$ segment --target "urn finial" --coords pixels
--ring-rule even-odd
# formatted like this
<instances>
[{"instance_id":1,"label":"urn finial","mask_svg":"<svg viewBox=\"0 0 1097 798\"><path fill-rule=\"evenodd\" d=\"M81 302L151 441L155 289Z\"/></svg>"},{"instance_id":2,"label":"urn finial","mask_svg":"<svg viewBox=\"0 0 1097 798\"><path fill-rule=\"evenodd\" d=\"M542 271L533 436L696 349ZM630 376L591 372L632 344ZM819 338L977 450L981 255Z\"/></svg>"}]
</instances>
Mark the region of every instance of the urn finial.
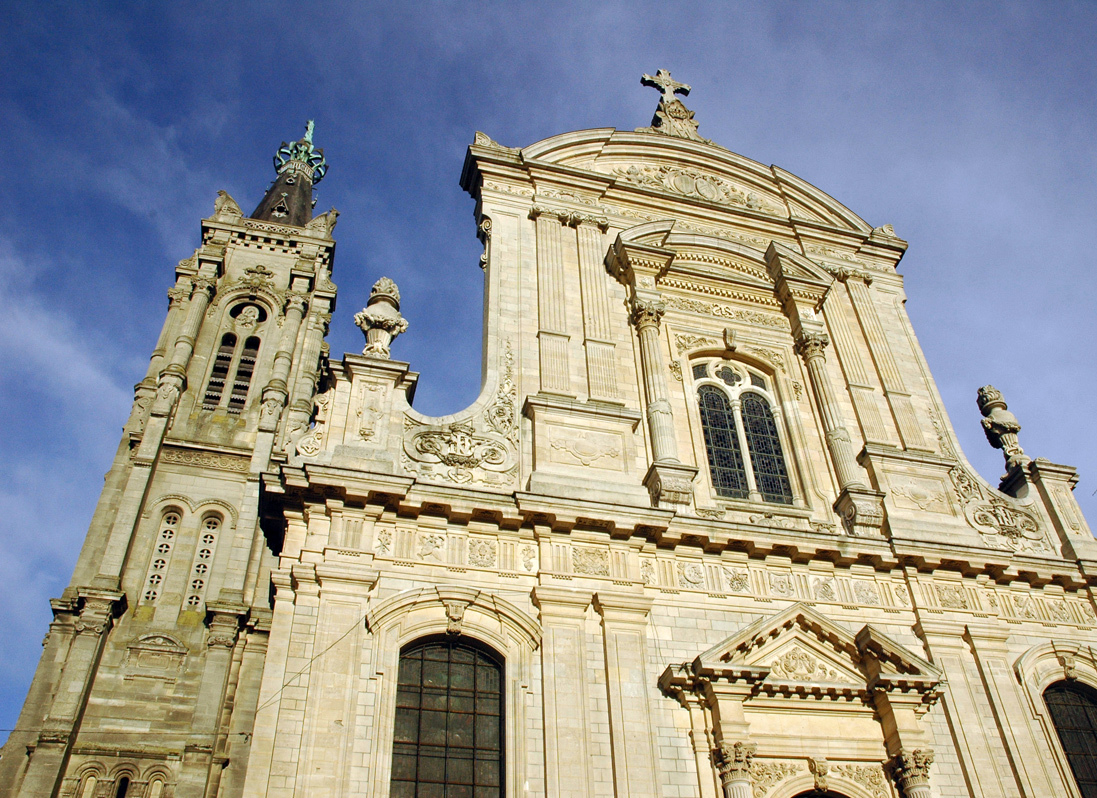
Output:
<instances>
[{"instance_id":1,"label":"urn finial","mask_svg":"<svg viewBox=\"0 0 1097 798\"><path fill-rule=\"evenodd\" d=\"M1017 434L1022 427L1017 419L1008 409L1001 392L992 385L987 385L978 389L977 400L980 411L984 417L981 422L988 441L992 447L1002 450L1006 460L1007 469L1027 465L1030 461L1019 444Z\"/></svg>"},{"instance_id":2,"label":"urn finial","mask_svg":"<svg viewBox=\"0 0 1097 798\"><path fill-rule=\"evenodd\" d=\"M399 313L400 295L397 286L390 278L382 277L373 286L366 307L355 315L354 322L366 335L366 345L363 351L364 355L386 359L390 358L390 343L400 334L407 330L409 322Z\"/></svg>"}]
</instances>

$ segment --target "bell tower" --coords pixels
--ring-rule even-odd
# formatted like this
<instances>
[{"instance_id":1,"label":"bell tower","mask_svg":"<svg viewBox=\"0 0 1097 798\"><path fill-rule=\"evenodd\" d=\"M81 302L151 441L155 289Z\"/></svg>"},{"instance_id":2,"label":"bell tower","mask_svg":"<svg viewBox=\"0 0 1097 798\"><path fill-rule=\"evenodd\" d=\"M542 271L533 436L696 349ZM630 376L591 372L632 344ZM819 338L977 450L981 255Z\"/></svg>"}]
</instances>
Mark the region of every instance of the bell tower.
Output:
<instances>
[{"instance_id":1,"label":"bell tower","mask_svg":"<svg viewBox=\"0 0 1097 798\"><path fill-rule=\"evenodd\" d=\"M225 191L219 191L212 216L201 222L201 247L177 265L166 317L144 378L136 385L134 403L69 587L52 604L54 618L26 704L0 758L0 796L95 795L152 795L200 796L216 794L220 781L242 778L248 755L250 725L270 627L267 593L273 556L258 522L261 475L278 465L310 426L336 289L331 280L337 210L314 216L313 188L327 173L323 150L314 146L311 120L302 139L281 145L274 158L276 178L250 217Z\"/></svg>"}]
</instances>

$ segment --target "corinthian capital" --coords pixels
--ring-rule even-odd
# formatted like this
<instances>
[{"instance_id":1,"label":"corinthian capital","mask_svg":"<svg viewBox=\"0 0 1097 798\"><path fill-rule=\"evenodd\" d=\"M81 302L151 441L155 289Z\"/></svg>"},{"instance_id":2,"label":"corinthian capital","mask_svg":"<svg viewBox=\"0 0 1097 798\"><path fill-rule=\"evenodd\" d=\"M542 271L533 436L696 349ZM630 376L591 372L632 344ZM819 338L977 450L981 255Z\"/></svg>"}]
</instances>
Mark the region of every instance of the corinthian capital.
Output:
<instances>
[{"instance_id":1,"label":"corinthian capital","mask_svg":"<svg viewBox=\"0 0 1097 798\"><path fill-rule=\"evenodd\" d=\"M176 306L182 304L185 300L189 298L189 292L183 288L170 288L167 292L169 299L169 306Z\"/></svg>"},{"instance_id":2,"label":"corinthian capital","mask_svg":"<svg viewBox=\"0 0 1097 798\"><path fill-rule=\"evenodd\" d=\"M650 326L658 326L666 310L666 303L661 299L641 299L637 298L632 300L631 311L631 322L640 329Z\"/></svg>"},{"instance_id":3,"label":"corinthian capital","mask_svg":"<svg viewBox=\"0 0 1097 798\"><path fill-rule=\"evenodd\" d=\"M803 333L796 342L795 347L796 351L806 362L817 357L824 357L824 348L829 345L829 336L824 333Z\"/></svg>"},{"instance_id":4,"label":"corinthian capital","mask_svg":"<svg viewBox=\"0 0 1097 798\"><path fill-rule=\"evenodd\" d=\"M207 278L197 277L192 280L192 296L196 296L200 294L205 293L207 297L212 296L215 288L215 282Z\"/></svg>"},{"instance_id":5,"label":"corinthian capital","mask_svg":"<svg viewBox=\"0 0 1097 798\"><path fill-rule=\"evenodd\" d=\"M928 786L930 767L934 760L934 752L930 749L902 749L893 759L892 768L895 779L904 795L911 795L915 788Z\"/></svg>"},{"instance_id":6,"label":"corinthian capital","mask_svg":"<svg viewBox=\"0 0 1097 798\"><path fill-rule=\"evenodd\" d=\"M750 766L757 749L756 745L751 743L736 742L732 744L723 744L716 752L717 763L722 783L726 784L735 781L750 781Z\"/></svg>"},{"instance_id":7,"label":"corinthian capital","mask_svg":"<svg viewBox=\"0 0 1097 798\"><path fill-rule=\"evenodd\" d=\"M285 294L285 308L287 311L294 309L303 312L307 305L308 295L304 293L292 291L287 291Z\"/></svg>"}]
</instances>

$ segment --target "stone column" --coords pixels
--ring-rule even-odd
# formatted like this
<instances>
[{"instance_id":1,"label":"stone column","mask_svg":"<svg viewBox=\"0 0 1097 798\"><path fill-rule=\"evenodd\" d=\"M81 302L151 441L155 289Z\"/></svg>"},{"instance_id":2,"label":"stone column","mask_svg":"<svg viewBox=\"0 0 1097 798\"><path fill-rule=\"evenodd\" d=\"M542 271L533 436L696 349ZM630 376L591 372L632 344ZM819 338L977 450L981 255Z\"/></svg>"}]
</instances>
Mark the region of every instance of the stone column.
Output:
<instances>
[{"instance_id":1,"label":"stone column","mask_svg":"<svg viewBox=\"0 0 1097 798\"><path fill-rule=\"evenodd\" d=\"M823 423L826 442L837 474L840 490L851 486L866 487L853 453L850 435L842 424L832 388L826 370L824 349L829 343L829 337L824 333L803 332L796 343L796 350L805 362L816 398Z\"/></svg>"},{"instance_id":2,"label":"stone column","mask_svg":"<svg viewBox=\"0 0 1097 798\"><path fill-rule=\"evenodd\" d=\"M288 397L288 380L301 324L307 304L307 295L296 291L291 291L286 293L286 304L281 337L274 359L270 379L263 390L259 424L259 430L266 432L273 432L277 425L281 410Z\"/></svg>"},{"instance_id":3,"label":"stone column","mask_svg":"<svg viewBox=\"0 0 1097 798\"><path fill-rule=\"evenodd\" d=\"M72 627L75 633L53 693L53 699L30 757L18 796L22 798L37 798L55 795L71 752L79 727L108 632L124 598L123 594L117 592L81 589L78 600L82 605Z\"/></svg>"},{"instance_id":4,"label":"stone column","mask_svg":"<svg viewBox=\"0 0 1097 798\"><path fill-rule=\"evenodd\" d=\"M215 290L215 282L211 277L199 276L192 279L192 292L185 319L177 337L168 363L159 376L157 395L151 412L155 416L169 416L185 385L188 364L192 355L197 336Z\"/></svg>"},{"instance_id":5,"label":"stone column","mask_svg":"<svg viewBox=\"0 0 1097 798\"><path fill-rule=\"evenodd\" d=\"M736 432L742 451L742 457L748 488L749 500L762 502L762 496L758 488L753 465L747 451L745 427L742 417L741 406L741 400L738 396L731 400L731 404Z\"/></svg>"},{"instance_id":6,"label":"stone column","mask_svg":"<svg viewBox=\"0 0 1097 798\"><path fill-rule=\"evenodd\" d=\"M169 306L167 314L155 347L152 353L146 375L135 389L135 401L127 427L130 431L140 432L143 428L157 388L159 373L163 367L168 348L168 343L178 324L178 318L186 301L190 295L190 291L181 284L168 290Z\"/></svg>"},{"instance_id":7,"label":"stone column","mask_svg":"<svg viewBox=\"0 0 1097 798\"><path fill-rule=\"evenodd\" d=\"M665 303L659 298L637 298L632 301L631 321L636 327L640 344L640 351L647 410L647 417L651 438L653 457L656 462L678 462L675 431L659 345L659 323L665 312Z\"/></svg>"},{"instance_id":8,"label":"stone column","mask_svg":"<svg viewBox=\"0 0 1097 798\"><path fill-rule=\"evenodd\" d=\"M641 367L647 404L647 418L653 458L653 462L644 480L654 506L660 507L689 505L692 499L692 481L697 472L696 467L684 465L678 459L674 422L666 383L664 366L659 344L659 323L665 311L665 304L657 293L636 291L631 303L631 320L637 331L640 347Z\"/></svg>"},{"instance_id":9,"label":"stone column","mask_svg":"<svg viewBox=\"0 0 1097 798\"><path fill-rule=\"evenodd\" d=\"M318 371L318 363L324 338L332 315L327 312L327 302L320 299L314 299L312 311L308 318L308 326L301 352L297 379L291 395L286 426L286 450L292 450L298 440L308 430L312 414Z\"/></svg>"},{"instance_id":10,"label":"stone column","mask_svg":"<svg viewBox=\"0 0 1097 798\"><path fill-rule=\"evenodd\" d=\"M901 794L905 798L931 798L932 794L929 783L929 771L934 759L934 752L930 749L903 749L892 759L892 769L895 780Z\"/></svg>"},{"instance_id":11,"label":"stone column","mask_svg":"<svg viewBox=\"0 0 1097 798\"><path fill-rule=\"evenodd\" d=\"M847 532L852 535L865 536L878 535L883 522L882 496L867 485L856 462L848 429L843 426L833 390L826 371L824 350L830 340L825 333L802 331L797 338L796 349L805 362L823 423L825 439L838 478L840 493L833 507L842 519Z\"/></svg>"},{"instance_id":12,"label":"stone column","mask_svg":"<svg viewBox=\"0 0 1097 798\"><path fill-rule=\"evenodd\" d=\"M756 745L752 743L736 742L732 744L723 744L714 753L721 780L724 798L753 798L752 785L750 770L751 763L756 751Z\"/></svg>"}]
</instances>

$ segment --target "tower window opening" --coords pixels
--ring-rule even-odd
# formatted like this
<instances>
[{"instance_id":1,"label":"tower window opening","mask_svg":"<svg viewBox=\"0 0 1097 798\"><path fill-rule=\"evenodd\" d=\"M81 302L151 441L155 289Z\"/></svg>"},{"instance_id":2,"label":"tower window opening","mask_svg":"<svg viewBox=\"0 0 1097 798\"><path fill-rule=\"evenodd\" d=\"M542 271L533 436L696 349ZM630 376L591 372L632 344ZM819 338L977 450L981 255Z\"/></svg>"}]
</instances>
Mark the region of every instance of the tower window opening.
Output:
<instances>
[{"instance_id":1,"label":"tower window opening","mask_svg":"<svg viewBox=\"0 0 1097 798\"><path fill-rule=\"evenodd\" d=\"M117 788L115 792L115 798L124 798L128 795L130 784L130 779L127 777L122 777L117 784Z\"/></svg>"},{"instance_id":2,"label":"tower window opening","mask_svg":"<svg viewBox=\"0 0 1097 798\"><path fill-rule=\"evenodd\" d=\"M235 334L226 333L222 338L209 379L203 401L203 408L207 410L213 410L217 408L223 395L227 378L237 341Z\"/></svg>"},{"instance_id":3,"label":"tower window opening","mask_svg":"<svg viewBox=\"0 0 1097 798\"><path fill-rule=\"evenodd\" d=\"M258 337L253 336L246 339L233 381L231 393L228 404L229 412L238 413L243 409L248 394L250 383L255 367L260 341Z\"/></svg>"}]
</instances>

